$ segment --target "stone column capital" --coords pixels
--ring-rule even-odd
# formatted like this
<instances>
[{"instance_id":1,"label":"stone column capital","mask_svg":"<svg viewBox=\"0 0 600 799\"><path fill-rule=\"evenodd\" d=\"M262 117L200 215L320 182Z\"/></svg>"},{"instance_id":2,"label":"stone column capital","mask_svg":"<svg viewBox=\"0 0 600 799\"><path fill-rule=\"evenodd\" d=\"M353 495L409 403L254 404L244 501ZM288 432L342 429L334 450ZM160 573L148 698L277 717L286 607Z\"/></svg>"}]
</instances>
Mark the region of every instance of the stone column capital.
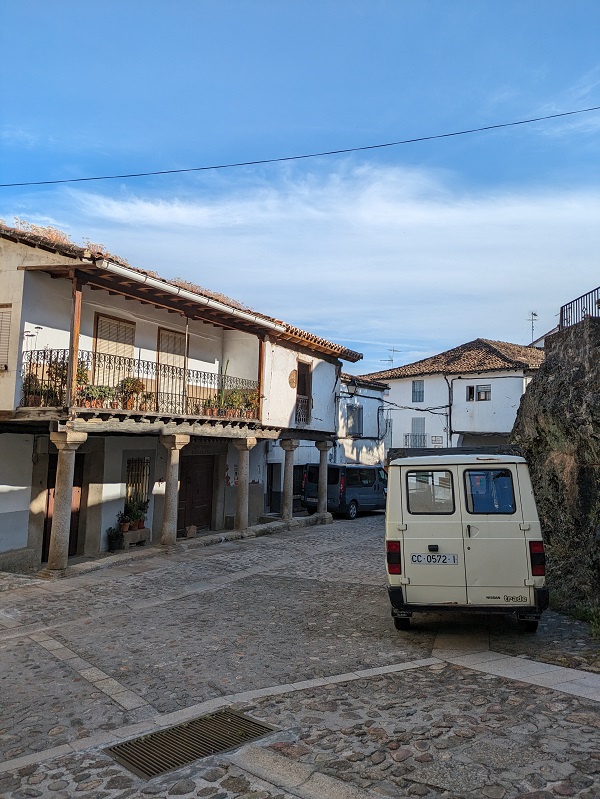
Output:
<instances>
[{"instance_id":1,"label":"stone column capital","mask_svg":"<svg viewBox=\"0 0 600 799\"><path fill-rule=\"evenodd\" d=\"M190 442L190 436L181 434L171 434L169 435L161 435L159 438L160 442L169 450L180 450Z\"/></svg>"},{"instance_id":2,"label":"stone column capital","mask_svg":"<svg viewBox=\"0 0 600 799\"><path fill-rule=\"evenodd\" d=\"M293 452L299 445L299 440L287 439L281 439L280 445L283 450L287 452Z\"/></svg>"},{"instance_id":3,"label":"stone column capital","mask_svg":"<svg viewBox=\"0 0 600 799\"><path fill-rule=\"evenodd\" d=\"M74 451L78 449L80 445L84 443L88 438L88 434L84 432L66 431L60 432L50 432L50 439L59 451Z\"/></svg>"},{"instance_id":4,"label":"stone column capital","mask_svg":"<svg viewBox=\"0 0 600 799\"><path fill-rule=\"evenodd\" d=\"M247 438L233 439L232 442L235 448L239 451L248 451L252 449L257 443L257 437L249 437Z\"/></svg>"},{"instance_id":5,"label":"stone column capital","mask_svg":"<svg viewBox=\"0 0 600 799\"><path fill-rule=\"evenodd\" d=\"M330 441L318 441L314 443L316 447L319 451L323 451L327 452L334 446L334 442Z\"/></svg>"}]
</instances>

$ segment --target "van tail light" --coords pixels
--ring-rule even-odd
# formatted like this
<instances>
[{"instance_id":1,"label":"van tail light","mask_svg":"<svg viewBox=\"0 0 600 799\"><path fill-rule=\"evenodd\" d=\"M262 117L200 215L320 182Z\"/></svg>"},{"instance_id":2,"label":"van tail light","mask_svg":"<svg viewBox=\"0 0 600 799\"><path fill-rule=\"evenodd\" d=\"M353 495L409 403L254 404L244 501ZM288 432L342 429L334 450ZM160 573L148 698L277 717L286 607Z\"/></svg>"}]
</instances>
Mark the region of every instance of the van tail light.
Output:
<instances>
[{"instance_id":1,"label":"van tail light","mask_svg":"<svg viewBox=\"0 0 600 799\"><path fill-rule=\"evenodd\" d=\"M341 474L340 481L340 497L344 496L345 490L345 476Z\"/></svg>"},{"instance_id":2,"label":"van tail light","mask_svg":"<svg viewBox=\"0 0 600 799\"><path fill-rule=\"evenodd\" d=\"M306 485L307 475L307 471L308 470L304 469L302 477L302 489L301 487L302 493L304 493Z\"/></svg>"},{"instance_id":3,"label":"van tail light","mask_svg":"<svg viewBox=\"0 0 600 799\"><path fill-rule=\"evenodd\" d=\"M533 576L545 576L546 571L545 567L546 561L543 541L529 541L529 545L531 566L531 571Z\"/></svg>"},{"instance_id":4,"label":"van tail light","mask_svg":"<svg viewBox=\"0 0 600 799\"><path fill-rule=\"evenodd\" d=\"M400 541L386 541L386 550L387 568L389 574L399 575L402 574L401 563L401 556Z\"/></svg>"}]
</instances>

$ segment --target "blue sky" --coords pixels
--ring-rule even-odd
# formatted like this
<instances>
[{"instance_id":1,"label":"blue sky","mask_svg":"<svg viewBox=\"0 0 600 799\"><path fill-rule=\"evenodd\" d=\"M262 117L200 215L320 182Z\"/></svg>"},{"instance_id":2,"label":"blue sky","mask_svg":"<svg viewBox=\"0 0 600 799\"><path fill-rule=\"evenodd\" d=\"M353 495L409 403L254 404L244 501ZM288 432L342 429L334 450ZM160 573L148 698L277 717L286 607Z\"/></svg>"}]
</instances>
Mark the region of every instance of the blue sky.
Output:
<instances>
[{"instance_id":1,"label":"blue sky","mask_svg":"<svg viewBox=\"0 0 600 799\"><path fill-rule=\"evenodd\" d=\"M335 0L213 0L45 2L3 0L0 36L0 183L71 178L190 167L278 157L425 136L600 105L600 5L594 0L493 1ZM253 307L365 353L365 361L347 369L356 373L386 368L391 346L397 366L479 337L529 343L531 309L539 313L536 334L554 326L559 305L599 285L600 223L600 111L498 131L313 160L180 175L36 187L0 188L0 217L12 225L14 216L65 229L78 244L84 237L102 243L134 265L185 278L238 299Z\"/></svg>"}]
</instances>

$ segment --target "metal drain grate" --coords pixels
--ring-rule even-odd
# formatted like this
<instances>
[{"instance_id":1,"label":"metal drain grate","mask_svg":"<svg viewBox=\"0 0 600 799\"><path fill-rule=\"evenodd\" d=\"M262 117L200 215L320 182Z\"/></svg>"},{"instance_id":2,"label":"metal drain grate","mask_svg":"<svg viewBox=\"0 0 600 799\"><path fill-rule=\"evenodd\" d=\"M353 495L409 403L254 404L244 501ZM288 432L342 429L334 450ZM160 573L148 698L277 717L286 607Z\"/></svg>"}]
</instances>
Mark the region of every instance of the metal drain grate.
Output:
<instances>
[{"instance_id":1,"label":"metal drain grate","mask_svg":"<svg viewBox=\"0 0 600 799\"><path fill-rule=\"evenodd\" d=\"M197 759L227 751L264 736L277 728L254 720L240 713L226 710L213 713L188 722L110 747L105 750L119 763L138 776L147 780L188 764Z\"/></svg>"}]
</instances>

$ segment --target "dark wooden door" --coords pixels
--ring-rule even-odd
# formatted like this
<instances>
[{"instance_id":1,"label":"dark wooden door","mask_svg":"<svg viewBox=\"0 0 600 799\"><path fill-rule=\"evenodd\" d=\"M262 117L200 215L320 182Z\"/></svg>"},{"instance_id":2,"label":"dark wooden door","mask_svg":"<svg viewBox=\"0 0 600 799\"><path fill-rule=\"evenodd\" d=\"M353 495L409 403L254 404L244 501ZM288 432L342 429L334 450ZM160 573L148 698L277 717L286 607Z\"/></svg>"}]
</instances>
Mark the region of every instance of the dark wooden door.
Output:
<instances>
[{"instance_id":1,"label":"dark wooden door","mask_svg":"<svg viewBox=\"0 0 600 799\"><path fill-rule=\"evenodd\" d=\"M178 515L178 533L184 533L185 529L193 524L199 529L209 529L211 525L212 511L214 456L203 454L192 454L186 455L182 453L180 460L180 481Z\"/></svg>"},{"instance_id":2,"label":"dark wooden door","mask_svg":"<svg viewBox=\"0 0 600 799\"><path fill-rule=\"evenodd\" d=\"M75 454L74 476L71 507L71 519L68 556L76 556L78 549L79 517L80 517L84 459L84 454ZM49 454L47 485L47 502L42 547L42 562L48 562L51 528L52 524L58 456L57 454Z\"/></svg>"}]
</instances>

